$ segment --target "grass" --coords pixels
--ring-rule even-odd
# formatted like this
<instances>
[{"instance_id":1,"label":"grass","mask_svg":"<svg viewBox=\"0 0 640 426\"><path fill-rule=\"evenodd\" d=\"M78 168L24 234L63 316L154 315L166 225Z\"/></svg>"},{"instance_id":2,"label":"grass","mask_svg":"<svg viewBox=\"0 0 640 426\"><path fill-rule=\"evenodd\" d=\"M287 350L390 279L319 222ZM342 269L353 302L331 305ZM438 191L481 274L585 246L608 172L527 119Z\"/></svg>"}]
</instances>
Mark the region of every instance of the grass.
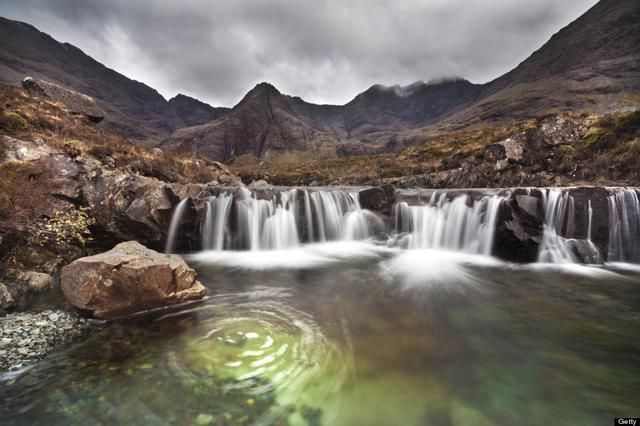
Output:
<instances>
[{"instance_id":1,"label":"grass","mask_svg":"<svg viewBox=\"0 0 640 426\"><path fill-rule=\"evenodd\" d=\"M507 127L493 127L485 126L469 130L444 133L419 132L409 137L426 142L411 146L397 153L366 155L311 161L298 161L289 157L278 157L263 161L243 159L231 166L232 171L242 177L244 182L263 179L277 185L373 185L381 183L399 183L404 177L427 175L424 185L465 187L472 186L547 186L592 183L637 185L640 180L640 162L636 160L640 154L640 110L597 117L567 115L567 118L583 124L588 130L579 141L562 143L558 145L534 144L527 146L523 160L498 171L485 150L488 145L522 132L529 139L535 138L536 131L545 117L514 123Z\"/></svg>"},{"instance_id":2,"label":"grass","mask_svg":"<svg viewBox=\"0 0 640 426\"><path fill-rule=\"evenodd\" d=\"M219 178L223 174L229 174L228 170L219 163L200 157L168 153L136 145L115 133L92 124L86 118L68 113L62 105L52 101L35 100L22 90L16 87L0 85L0 132L19 139L30 140L40 139L50 146L59 150L74 158L84 155L95 157L107 167L117 168L125 172L157 178L168 182L191 183L206 183Z\"/></svg>"}]
</instances>

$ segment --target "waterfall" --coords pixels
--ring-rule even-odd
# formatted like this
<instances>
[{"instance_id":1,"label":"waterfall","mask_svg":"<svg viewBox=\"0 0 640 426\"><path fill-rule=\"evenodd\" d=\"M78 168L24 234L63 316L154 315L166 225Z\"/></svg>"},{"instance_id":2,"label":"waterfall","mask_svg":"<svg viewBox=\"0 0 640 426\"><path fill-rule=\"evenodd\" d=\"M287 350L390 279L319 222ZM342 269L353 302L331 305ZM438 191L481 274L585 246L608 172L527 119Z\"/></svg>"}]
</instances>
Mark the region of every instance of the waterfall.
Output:
<instances>
[{"instance_id":1,"label":"waterfall","mask_svg":"<svg viewBox=\"0 0 640 426\"><path fill-rule=\"evenodd\" d=\"M231 194L222 194L217 197L211 197L205 201L206 205L205 218L202 231L202 248L205 250L222 250L224 245L225 237L229 231L226 226L233 198Z\"/></svg>"},{"instance_id":2,"label":"waterfall","mask_svg":"<svg viewBox=\"0 0 640 426\"><path fill-rule=\"evenodd\" d=\"M579 262L592 263L601 263L602 259L598 249L592 240L592 231L593 211L590 200L588 200L586 213L588 220L586 239L564 237L571 230L575 230L575 220L576 214L574 197L567 191L562 189L550 189L542 192L542 199L545 216L543 228L543 239L539 250L538 261L548 263L575 263Z\"/></svg>"},{"instance_id":3,"label":"waterfall","mask_svg":"<svg viewBox=\"0 0 640 426\"><path fill-rule=\"evenodd\" d=\"M170 223L165 250L166 253L170 253L174 252L176 240L181 221L187 204L188 198L185 198L179 202L175 209L174 209Z\"/></svg>"},{"instance_id":4,"label":"waterfall","mask_svg":"<svg viewBox=\"0 0 640 426\"><path fill-rule=\"evenodd\" d=\"M636 263L640 262L640 205L638 194L635 189L629 188L616 190L616 191L608 197L609 217L609 232L608 261L621 262L632 262Z\"/></svg>"},{"instance_id":5,"label":"waterfall","mask_svg":"<svg viewBox=\"0 0 640 426\"><path fill-rule=\"evenodd\" d=\"M276 193L269 199L259 199L257 194L245 188L240 188L235 195L230 192L206 199L204 203L205 209L204 219L201 229L202 248L206 250L244 249L253 250L277 250L297 247L304 242L319 242L341 240L362 240L374 235L385 226L375 213L362 209L359 203L357 192L351 193L340 190L329 190L313 191L292 189ZM234 238L230 236L232 225L236 231ZM235 210L235 217L229 213Z\"/></svg>"},{"instance_id":6,"label":"waterfall","mask_svg":"<svg viewBox=\"0 0 640 426\"><path fill-rule=\"evenodd\" d=\"M461 195L449 200L446 193L442 193L437 200L435 191L426 205L411 206L404 202L397 203L394 207L395 215L396 233L407 232L407 246L411 249L434 249L455 250L478 254L490 255L493 244L495 226L498 210L503 198L498 196L488 196L476 201L471 200L468 195Z\"/></svg>"}]
</instances>

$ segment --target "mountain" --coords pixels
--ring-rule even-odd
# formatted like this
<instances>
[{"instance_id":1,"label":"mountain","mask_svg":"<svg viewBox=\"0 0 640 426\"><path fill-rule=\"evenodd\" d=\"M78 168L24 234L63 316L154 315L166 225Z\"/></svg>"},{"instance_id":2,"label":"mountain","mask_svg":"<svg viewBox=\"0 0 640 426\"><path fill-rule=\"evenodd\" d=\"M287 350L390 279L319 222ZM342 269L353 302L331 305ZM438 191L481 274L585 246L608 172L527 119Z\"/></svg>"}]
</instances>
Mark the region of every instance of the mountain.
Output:
<instances>
[{"instance_id":1,"label":"mountain","mask_svg":"<svg viewBox=\"0 0 640 426\"><path fill-rule=\"evenodd\" d=\"M247 154L263 157L287 151L309 151L309 157L316 157L341 147L344 153L365 146L370 150L378 147L378 140L388 141L388 135L433 122L463 102L469 101L477 91L477 86L463 79L453 79L430 83L418 82L404 87L374 85L344 106L310 104L300 98L284 95L269 83L261 83L253 89L228 113L221 118L206 124L178 130L161 144L161 148L183 152L193 152L221 161L230 162L236 156ZM346 142L351 148L346 150L343 146Z\"/></svg>"},{"instance_id":2,"label":"mountain","mask_svg":"<svg viewBox=\"0 0 640 426\"><path fill-rule=\"evenodd\" d=\"M147 145L153 145L165 138L178 128L208 121L219 116L219 112L211 113L207 105L200 102L185 101L181 98L172 103L167 101L155 90L142 83L132 80L117 72L104 66L71 44L59 42L28 24L7 19L0 17L0 82L16 85L28 75L66 87L93 97L108 114L102 125L116 130L128 137Z\"/></svg>"},{"instance_id":3,"label":"mountain","mask_svg":"<svg viewBox=\"0 0 640 426\"><path fill-rule=\"evenodd\" d=\"M0 20L0 82L17 83L28 74L93 96L108 113L104 123L129 137L150 145L160 143L163 149L202 155L214 160L230 162L243 154L264 159L290 151L305 159L364 153L398 151L409 145L427 143L440 134L488 125L508 127L527 119L568 112L594 115L637 109L640 105L640 2L636 0L602 0L558 33L510 72L486 84L475 84L460 78L414 83L404 87L374 85L344 105L315 105L297 97L285 95L268 83L257 84L234 108L215 108L183 94L167 101L153 89L105 67L71 45L60 43L29 25L4 19Z\"/></svg>"},{"instance_id":4,"label":"mountain","mask_svg":"<svg viewBox=\"0 0 640 426\"><path fill-rule=\"evenodd\" d=\"M302 151L317 152L325 144L337 141L324 128L295 110L291 104L291 98L283 95L273 86L267 83L261 83L245 95L243 99L227 113L218 119L206 124L177 130L174 134L160 145L161 148L185 153L196 153L212 159L227 162L240 155L250 154L256 157L263 157L287 151Z\"/></svg>"},{"instance_id":5,"label":"mountain","mask_svg":"<svg viewBox=\"0 0 640 426\"><path fill-rule=\"evenodd\" d=\"M601 0L580 17L557 33L546 43L513 70L482 87L475 102L452 118L453 122L468 124L481 121L505 121L567 111L600 114L618 110L636 109L640 104L640 3L636 0Z\"/></svg>"},{"instance_id":6,"label":"mountain","mask_svg":"<svg viewBox=\"0 0 640 426\"><path fill-rule=\"evenodd\" d=\"M583 15L554 35L551 39L513 70L491 82L480 85L458 78L423 83L419 82L403 87L374 85L345 105L314 105L296 97L285 96L275 90L278 102L255 104L249 109L242 102L230 112L231 122L224 117L201 126L177 131L163 145L169 149L190 150L224 161L231 161L235 155L250 153L262 157L272 147L301 149L311 141L319 139L342 155L384 151L397 151L409 144L427 142L433 134L477 127L482 124L507 126L516 121L565 112L595 114L637 109L640 105L640 3L636 0L602 0ZM288 132L278 141L280 133L271 128L272 121L258 118L268 115L277 110L277 115L289 117L308 131ZM255 89L244 99L253 97Z\"/></svg>"},{"instance_id":7,"label":"mountain","mask_svg":"<svg viewBox=\"0 0 640 426\"><path fill-rule=\"evenodd\" d=\"M222 116L231 110L230 108L222 107L213 107L203 102L191 97L179 93L178 95L170 99L169 103L171 107L185 126L194 126L212 121Z\"/></svg>"}]
</instances>

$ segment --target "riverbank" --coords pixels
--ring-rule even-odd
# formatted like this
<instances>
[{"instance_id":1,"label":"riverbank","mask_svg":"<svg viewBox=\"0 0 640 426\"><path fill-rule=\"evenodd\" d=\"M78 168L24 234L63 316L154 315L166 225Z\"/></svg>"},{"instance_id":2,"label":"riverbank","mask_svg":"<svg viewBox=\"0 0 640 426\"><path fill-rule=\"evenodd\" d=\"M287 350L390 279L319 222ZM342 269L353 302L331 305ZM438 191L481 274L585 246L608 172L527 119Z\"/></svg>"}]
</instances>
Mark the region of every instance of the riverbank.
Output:
<instances>
[{"instance_id":1,"label":"riverbank","mask_svg":"<svg viewBox=\"0 0 640 426\"><path fill-rule=\"evenodd\" d=\"M0 372L16 370L31 364L45 357L62 346L86 335L91 327L91 322L75 313L61 310L47 310L40 312L20 312L12 313L0 318Z\"/></svg>"}]
</instances>

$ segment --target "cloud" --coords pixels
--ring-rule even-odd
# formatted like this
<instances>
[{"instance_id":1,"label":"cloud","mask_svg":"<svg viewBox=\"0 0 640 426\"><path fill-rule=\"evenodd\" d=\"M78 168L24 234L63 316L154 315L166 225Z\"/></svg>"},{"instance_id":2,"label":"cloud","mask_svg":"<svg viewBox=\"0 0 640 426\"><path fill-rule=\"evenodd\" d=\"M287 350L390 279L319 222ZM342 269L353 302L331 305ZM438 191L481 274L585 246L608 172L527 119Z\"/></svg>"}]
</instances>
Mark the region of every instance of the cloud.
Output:
<instances>
[{"instance_id":1,"label":"cloud","mask_svg":"<svg viewBox=\"0 0 640 426\"><path fill-rule=\"evenodd\" d=\"M390 85L450 76L461 76L479 83L489 81L516 66L556 32L595 4L594 0L559 2L555 0L427 0L320 0L304 2L297 0L184 0L179 2L124 0L4 0L0 6L0 15L30 23L59 40L72 43L107 66L157 89L167 98L181 92L216 105L233 105L258 82L269 81L282 91L318 103L344 103L374 83Z\"/></svg>"}]
</instances>

